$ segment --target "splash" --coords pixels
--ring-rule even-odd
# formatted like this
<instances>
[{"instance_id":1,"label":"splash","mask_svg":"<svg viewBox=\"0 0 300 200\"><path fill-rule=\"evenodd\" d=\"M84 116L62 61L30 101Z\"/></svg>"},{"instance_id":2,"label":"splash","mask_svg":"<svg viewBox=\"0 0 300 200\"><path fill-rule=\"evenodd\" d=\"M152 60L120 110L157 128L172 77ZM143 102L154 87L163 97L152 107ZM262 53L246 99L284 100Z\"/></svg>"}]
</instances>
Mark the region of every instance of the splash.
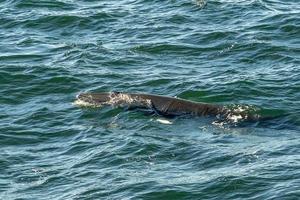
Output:
<instances>
[{"instance_id":1,"label":"splash","mask_svg":"<svg viewBox=\"0 0 300 200\"><path fill-rule=\"evenodd\" d=\"M226 119L233 123L237 123L242 120L247 119L247 115L246 117L244 117L241 115L234 114L231 114L227 115Z\"/></svg>"},{"instance_id":2,"label":"splash","mask_svg":"<svg viewBox=\"0 0 300 200\"><path fill-rule=\"evenodd\" d=\"M214 125L221 126L219 127L224 127L224 125L236 125L241 122L248 120L256 120L260 118L261 116L257 114L258 108L253 106L245 105L230 105L226 106L226 108L228 110L223 116L219 115L217 116L217 120L211 123Z\"/></svg>"}]
</instances>

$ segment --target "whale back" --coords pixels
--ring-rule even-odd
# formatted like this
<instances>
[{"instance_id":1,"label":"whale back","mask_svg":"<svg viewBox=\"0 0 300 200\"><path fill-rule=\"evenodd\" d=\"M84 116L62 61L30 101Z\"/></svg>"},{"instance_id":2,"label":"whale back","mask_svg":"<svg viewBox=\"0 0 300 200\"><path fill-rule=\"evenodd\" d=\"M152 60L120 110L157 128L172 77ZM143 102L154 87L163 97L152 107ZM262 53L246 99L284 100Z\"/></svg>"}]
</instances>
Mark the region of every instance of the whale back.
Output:
<instances>
[{"instance_id":1,"label":"whale back","mask_svg":"<svg viewBox=\"0 0 300 200\"><path fill-rule=\"evenodd\" d=\"M77 96L77 99L88 103L95 106L106 105L118 106L132 108L141 108L152 109L159 114L164 115L179 115L188 114L201 116L208 115L216 115L224 112L224 108L222 106L209 104L190 101L177 98L157 95L145 94L131 93L109 92L105 92L101 93L82 93Z\"/></svg>"}]
</instances>

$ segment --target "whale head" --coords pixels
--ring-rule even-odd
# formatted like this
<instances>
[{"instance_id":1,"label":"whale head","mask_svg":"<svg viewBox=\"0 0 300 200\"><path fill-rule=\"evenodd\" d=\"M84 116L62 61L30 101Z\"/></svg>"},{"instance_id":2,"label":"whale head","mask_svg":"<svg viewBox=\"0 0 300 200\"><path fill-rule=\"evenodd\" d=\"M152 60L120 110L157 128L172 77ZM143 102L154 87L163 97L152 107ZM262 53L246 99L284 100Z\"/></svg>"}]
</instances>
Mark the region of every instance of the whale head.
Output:
<instances>
[{"instance_id":1,"label":"whale head","mask_svg":"<svg viewBox=\"0 0 300 200\"><path fill-rule=\"evenodd\" d=\"M104 92L106 93L96 93L98 94L92 93L81 93L76 96L76 100L75 103L76 104L80 106L99 106L103 105L108 104L109 101L110 103L111 98L116 94L112 93Z\"/></svg>"}]
</instances>

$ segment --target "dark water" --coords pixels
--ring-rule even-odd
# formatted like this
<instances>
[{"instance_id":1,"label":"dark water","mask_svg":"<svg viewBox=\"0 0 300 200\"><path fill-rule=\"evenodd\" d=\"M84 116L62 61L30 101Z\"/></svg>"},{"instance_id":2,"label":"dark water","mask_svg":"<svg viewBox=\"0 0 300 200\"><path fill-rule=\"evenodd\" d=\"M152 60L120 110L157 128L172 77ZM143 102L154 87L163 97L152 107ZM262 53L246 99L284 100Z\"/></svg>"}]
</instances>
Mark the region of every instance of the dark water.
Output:
<instances>
[{"instance_id":1,"label":"dark water","mask_svg":"<svg viewBox=\"0 0 300 200\"><path fill-rule=\"evenodd\" d=\"M299 0L209 0L205 1L181 0L117 0L88 1L58 0L0 0L0 199L205 199L299 199L300 195L300 6ZM190 100L221 104L250 105L269 115L281 116L273 121L225 126L215 124L210 118L172 118L171 125L160 123L161 116L149 115L134 111L125 111L119 108L83 109L72 105L76 94L86 91L115 91L138 92L175 96Z\"/></svg>"}]
</instances>

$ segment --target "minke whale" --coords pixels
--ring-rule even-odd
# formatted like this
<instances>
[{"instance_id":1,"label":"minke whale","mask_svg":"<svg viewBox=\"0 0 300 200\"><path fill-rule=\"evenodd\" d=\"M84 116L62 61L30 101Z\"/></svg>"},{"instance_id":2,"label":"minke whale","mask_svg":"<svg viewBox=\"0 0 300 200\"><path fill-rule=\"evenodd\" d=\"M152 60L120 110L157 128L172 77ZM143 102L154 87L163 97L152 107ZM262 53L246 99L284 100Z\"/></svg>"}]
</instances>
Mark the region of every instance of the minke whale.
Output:
<instances>
[{"instance_id":1,"label":"minke whale","mask_svg":"<svg viewBox=\"0 0 300 200\"><path fill-rule=\"evenodd\" d=\"M116 92L104 92L100 93L80 93L76 99L75 104L83 106L89 106L100 107L106 105L114 106L119 107L124 107L128 109L140 109L153 111L159 115L168 116L190 115L195 116L212 116L221 119L229 120L234 122L243 121L245 120L250 121L254 120L256 121L260 119L260 117L258 114L252 113L244 109L237 108L231 108L227 106L223 105L211 104L198 102L171 97L165 96L156 95L148 94L130 93Z\"/></svg>"}]
</instances>

